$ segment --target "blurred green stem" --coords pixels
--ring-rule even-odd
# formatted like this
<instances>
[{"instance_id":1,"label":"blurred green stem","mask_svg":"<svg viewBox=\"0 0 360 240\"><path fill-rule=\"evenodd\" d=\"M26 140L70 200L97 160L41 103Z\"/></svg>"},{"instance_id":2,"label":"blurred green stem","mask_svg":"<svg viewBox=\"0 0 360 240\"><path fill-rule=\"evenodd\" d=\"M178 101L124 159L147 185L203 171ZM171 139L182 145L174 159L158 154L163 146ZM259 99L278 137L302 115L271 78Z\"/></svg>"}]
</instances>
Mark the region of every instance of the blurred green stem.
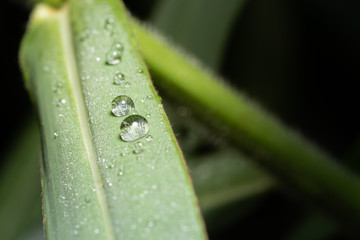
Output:
<instances>
[{"instance_id":1,"label":"blurred green stem","mask_svg":"<svg viewBox=\"0 0 360 240\"><path fill-rule=\"evenodd\" d=\"M1 169L0 188L0 225L1 239L6 240L13 239L30 227L38 223L41 219L40 175L39 169L40 145L40 139L37 125L33 117L30 122L24 127L23 131L17 139L9 153L5 158L5 167Z\"/></svg>"},{"instance_id":2,"label":"blurred green stem","mask_svg":"<svg viewBox=\"0 0 360 240\"><path fill-rule=\"evenodd\" d=\"M262 164L278 178L307 197L316 202L323 207L342 223L355 229L360 225L360 182L357 177L337 164L334 159L311 144L301 136L286 127L275 118L219 80L213 75L203 69L193 60L171 47L162 39L144 28L135 21L134 27L143 56L149 67L157 86L163 89L192 107L193 112L207 119L211 119L210 124L219 131L228 135L236 142L256 154L260 163Z\"/></svg>"}]
</instances>

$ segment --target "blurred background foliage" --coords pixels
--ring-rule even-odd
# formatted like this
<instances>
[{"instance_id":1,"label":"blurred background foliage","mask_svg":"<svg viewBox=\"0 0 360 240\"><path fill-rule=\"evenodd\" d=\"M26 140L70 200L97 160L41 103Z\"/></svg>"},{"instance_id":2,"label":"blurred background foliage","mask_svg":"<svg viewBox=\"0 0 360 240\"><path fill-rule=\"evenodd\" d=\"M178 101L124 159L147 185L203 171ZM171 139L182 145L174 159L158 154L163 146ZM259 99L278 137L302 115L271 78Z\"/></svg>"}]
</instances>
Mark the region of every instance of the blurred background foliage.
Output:
<instances>
[{"instance_id":1,"label":"blurred background foliage","mask_svg":"<svg viewBox=\"0 0 360 240\"><path fill-rule=\"evenodd\" d=\"M360 116L357 112L359 101L357 83L360 78L360 32L359 2L354 0L337 1L333 0L226 0L124 0L132 15L152 25L171 41L196 57L208 68L224 77L229 84L255 100L290 126L296 129L355 171L360 170ZM272 183L266 189L248 195L212 211L206 211L206 218L210 239L259 239L265 237L293 240L349 239L346 233L340 230L325 216L293 195L290 189L274 188ZM31 5L19 0L5 0L0 10L0 23L2 31L0 54L2 79L1 110L2 134L0 179L5 178L10 165L17 166L5 159L26 158L27 153L14 157L14 148L20 144L18 139L24 128L33 117L33 110L23 84L17 58L19 44L25 29ZM187 107L168 99L166 92L160 92L176 135L188 160L191 172L199 173L193 177L201 175L201 159L224 159L225 163L233 166L233 160L239 155L236 148L224 140L220 142L212 140L220 138L193 118L191 112ZM40 224L40 215L36 215L37 223L27 223L19 228L19 232ZM40 184L34 188L36 202L40 204ZM216 173L207 173L211 177L202 181L216 183ZM14 216L30 215L37 205L27 211ZM195 187L199 182L198 191L202 190L201 179L194 179ZM10 179L21 178L17 174L11 173ZM221 164L216 167L221 170ZM231 185L224 180L224 184Z\"/></svg>"}]
</instances>

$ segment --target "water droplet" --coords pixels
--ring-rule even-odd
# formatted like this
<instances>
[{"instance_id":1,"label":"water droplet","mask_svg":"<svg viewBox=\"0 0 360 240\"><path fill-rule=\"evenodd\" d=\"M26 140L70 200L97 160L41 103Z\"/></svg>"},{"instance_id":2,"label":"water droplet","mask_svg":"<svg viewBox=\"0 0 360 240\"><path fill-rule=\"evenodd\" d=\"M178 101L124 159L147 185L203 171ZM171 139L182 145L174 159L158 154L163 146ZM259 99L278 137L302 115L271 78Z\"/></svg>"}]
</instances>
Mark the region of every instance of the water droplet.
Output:
<instances>
[{"instance_id":1,"label":"water droplet","mask_svg":"<svg viewBox=\"0 0 360 240\"><path fill-rule=\"evenodd\" d=\"M94 229L94 233L97 234L100 232L99 229Z\"/></svg>"},{"instance_id":2,"label":"water droplet","mask_svg":"<svg viewBox=\"0 0 360 240\"><path fill-rule=\"evenodd\" d=\"M112 18L108 18L105 20L104 29L110 34L112 34L114 22L114 19Z\"/></svg>"},{"instance_id":3,"label":"water droplet","mask_svg":"<svg viewBox=\"0 0 360 240\"><path fill-rule=\"evenodd\" d=\"M96 61L99 62L101 61L101 58L100 57L96 57Z\"/></svg>"},{"instance_id":4,"label":"water droplet","mask_svg":"<svg viewBox=\"0 0 360 240\"><path fill-rule=\"evenodd\" d=\"M123 51L124 49L122 44L118 42L117 42L115 43L114 43L110 50L106 55L106 63L109 65L115 65L120 63L122 56Z\"/></svg>"},{"instance_id":5,"label":"water droplet","mask_svg":"<svg viewBox=\"0 0 360 240\"><path fill-rule=\"evenodd\" d=\"M150 135L149 134L146 138L146 141L149 142L153 141L153 137Z\"/></svg>"},{"instance_id":6,"label":"water droplet","mask_svg":"<svg viewBox=\"0 0 360 240\"><path fill-rule=\"evenodd\" d=\"M74 230L74 235L77 235L78 233L78 231L76 230Z\"/></svg>"},{"instance_id":7,"label":"water droplet","mask_svg":"<svg viewBox=\"0 0 360 240\"><path fill-rule=\"evenodd\" d=\"M124 173L125 172L121 171L117 174L120 176L124 175Z\"/></svg>"},{"instance_id":8,"label":"water droplet","mask_svg":"<svg viewBox=\"0 0 360 240\"><path fill-rule=\"evenodd\" d=\"M59 136L59 131L55 131L53 134L55 139L56 138Z\"/></svg>"},{"instance_id":9,"label":"water droplet","mask_svg":"<svg viewBox=\"0 0 360 240\"><path fill-rule=\"evenodd\" d=\"M131 115L123 120L120 127L120 135L122 140L128 142L134 141L144 136L148 133L149 129L149 125L146 119L143 117L139 115Z\"/></svg>"},{"instance_id":10,"label":"water droplet","mask_svg":"<svg viewBox=\"0 0 360 240\"><path fill-rule=\"evenodd\" d=\"M121 85L123 82L124 84L125 76L125 75L119 71L117 71L114 76L113 79L114 80L114 84Z\"/></svg>"},{"instance_id":11,"label":"water droplet","mask_svg":"<svg viewBox=\"0 0 360 240\"><path fill-rule=\"evenodd\" d=\"M90 29L86 28L88 29L86 29L81 33L79 37L82 42L84 41L89 37L90 33Z\"/></svg>"},{"instance_id":12,"label":"water droplet","mask_svg":"<svg viewBox=\"0 0 360 240\"><path fill-rule=\"evenodd\" d=\"M134 149L133 152L134 154L138 154L144 151L145 149L145 147L143 143L142 142L138 142L138 143L134 145Z\"/></svg>"},{"instance_id":13,"label":"water droplet","mask_svg":"<svg viewBox=\"0 0 360 240\"><path fill-rule=\"evenodd\" d=\"M134 110L135 106L134 103L131 98L125 95L121 95L117 97L112 101L112 113L116 116L127 116L130 111Z\"/></svg>"},{"instance_id":14,"label":"water droplet","mask_svg":"<svg viewBox=\"0 0 360 240\"><path fill-rule=\"evenodd\" d=\"M56 105L58 106L62 106L61 105L66 103L66 100L64 99L60 99L57 103Z\"/></svg>"},{"instance_id":15,"label":"water droplet","mask_svg":"<svg viewBox=\"0 0 360 240\"><path fill-rule=\"evenodd\" d=\"M145 116L148 118L152 117L151 116L150 112L149 114L148 112Z\"/></svg>"},{"instance_id":16,"label":"water droplet","mask_svg":"<svg viewBox=\"0 0 360 240\"><path fill-rule=\"evenodd\" d=\"M132 87L131 86L130 82L125 82L125 87L130 88L128 87Z\"/></svg>"},{"instance_id":17,"label":"water droplet","mask_svg":"<svg viewBox=\"0 0 360 240\"><path fill-rule=\"evenodd\" d=\"M154 224L151 220L148 224L148 228L149 226L150 228L154 226Z\"/></svg>"},{"instance_id":18,"label":"water droplet","mask_svg":"<svg viewBox=\"0 0 360 240\"><path fill-rule=\"evenodd\" d=\"M90 197L86 197L85 200L86 203L90 203L91 202L91 198Z\"/></svg>"},{"instance_id":19,"label":"water droplet","mask_svg":"<svg viewBox=\"0 0 360 240\"><path fill-rule=\"evenodd\" d=\"M144 73L144 70L141 68L137 68L136 71L137 73L142 74Z\"/></svg>"}]
</instances>

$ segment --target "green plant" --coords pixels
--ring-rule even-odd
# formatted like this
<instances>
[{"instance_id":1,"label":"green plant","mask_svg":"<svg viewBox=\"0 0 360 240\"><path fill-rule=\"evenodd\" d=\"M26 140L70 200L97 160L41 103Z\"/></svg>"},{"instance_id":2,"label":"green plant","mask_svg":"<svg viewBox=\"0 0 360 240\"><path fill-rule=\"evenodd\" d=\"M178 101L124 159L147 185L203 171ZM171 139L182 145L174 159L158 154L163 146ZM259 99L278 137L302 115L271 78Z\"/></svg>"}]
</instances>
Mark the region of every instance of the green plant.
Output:
<instances>
[{"instance_id":1,"label":"green plant","mask_svg":"<svg viewBox=\"0 0 360 240\"><path fill-rule=\"evenodd\" d=\"M70 1L58 10L40 4L34 12L28 32L23 43L20 57L27 85L33 100L37 105L41 124L43 144L42 178L44 197L44 222L47 237L57 239L70 238L99 239L131 238L138 239L194 238L203 239L205 235L191 184L187 175L182 156L156 93L147 75L146 67L136 49L136 40L130 31L134 30L145 60L158 87L166 94L189 107L195 117L207 123L207 128L194 121L183 126L199 134L192 140L196 144L213 133L214 141L228 141L227 147L203 158L204 163L198 162L202 157L188 157L197 193L205 216L245 196L251 196L269 189L275 185L272 179L247 162L251 161L230 145L238 145L259 162L280 182L285 180L288 185L296 188L301 195L323 205L326 212L348 229L356 229L359 216L359 195L356 190L360 187L358 178L335 163L333 158L314 147L301 137L289 130L254 104L219 81L196 63L135 22L130 26L122 6L116 1ZM110 103L119 94L125 102L132 114L146 116L150 134L133 144L131 134L118 137L120 125L127 121L121 112L121 119L110 114ZM184 150L195 148L193 143L179 139ZM140 138L146 136L148 127L145 121ZM184 117L191 119L186 108L180 109ZM175 107L169 105L167 111L170 116Z\"/></svg>"}]
</instances>

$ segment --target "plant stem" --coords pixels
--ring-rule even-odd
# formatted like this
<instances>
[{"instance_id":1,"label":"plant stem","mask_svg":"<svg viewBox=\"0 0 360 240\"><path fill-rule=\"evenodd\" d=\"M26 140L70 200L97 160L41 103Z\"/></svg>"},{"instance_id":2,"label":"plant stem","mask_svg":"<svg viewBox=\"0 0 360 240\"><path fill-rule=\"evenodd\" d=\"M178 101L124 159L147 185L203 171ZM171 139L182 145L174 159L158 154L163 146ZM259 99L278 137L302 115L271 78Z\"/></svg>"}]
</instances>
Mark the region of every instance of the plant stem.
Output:
<instances>
[{"instance_id":1,"label":"plant stem","mask_svg":"<svg viewBox=\"0 0 360 240\"><path fill-rule=\"evenodd\" d=\"M328 212L333 214L339 221L355 228L359 227L360 221L360 182L357 177L336 163L333 158L313 145L308 141L285 126L258 106L205 70L196 62L175 49L162 39L134 22L134 28L145 60L149 67L158 87L164 89L175 97L188 104L196 114L212 120L208 123L219 131L227 134L236 142L259 156L257 160L275 176L300 193L316 202L321 206L326 207Z\"/></svg>"}]
</instances>

